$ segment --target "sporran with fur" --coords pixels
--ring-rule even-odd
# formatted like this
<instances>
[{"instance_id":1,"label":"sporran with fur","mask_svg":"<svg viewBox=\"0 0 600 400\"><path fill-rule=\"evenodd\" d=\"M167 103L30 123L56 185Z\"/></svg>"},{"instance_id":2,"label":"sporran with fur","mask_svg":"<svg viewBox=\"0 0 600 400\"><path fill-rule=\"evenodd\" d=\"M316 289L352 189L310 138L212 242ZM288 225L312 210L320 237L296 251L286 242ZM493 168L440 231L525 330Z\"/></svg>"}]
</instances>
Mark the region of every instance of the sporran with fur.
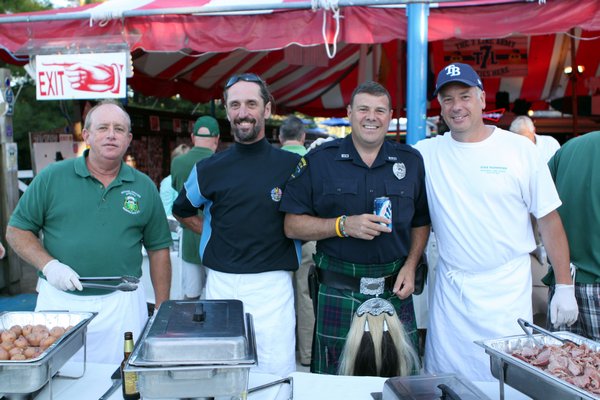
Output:
<instances>
[{"instance_id":1,"label":"sporran with fur","mask_svg":"<svg viewBox=\"0 0 600 400\"><path fill-rule=\"evenodd\" d=\"M410 375L419 369L420 365L418 356L392 304L386 300L379 298L372 298L363 303L358 309L353 318L340 361L338 373L341 375L390 377Z\"/></svg>"}]
</instances>

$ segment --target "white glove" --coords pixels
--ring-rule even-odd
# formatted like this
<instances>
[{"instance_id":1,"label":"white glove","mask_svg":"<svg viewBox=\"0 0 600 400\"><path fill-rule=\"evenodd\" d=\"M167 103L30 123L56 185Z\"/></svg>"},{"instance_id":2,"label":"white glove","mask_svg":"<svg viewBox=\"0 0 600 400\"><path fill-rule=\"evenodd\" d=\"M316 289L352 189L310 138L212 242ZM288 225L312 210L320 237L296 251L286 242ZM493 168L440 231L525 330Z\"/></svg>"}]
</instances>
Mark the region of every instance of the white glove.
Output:
<instances>
[{"instance_id":1,"label":"white glove","mask_svg":"<svg viewBox=\"0 0 600 400\"><path fill-rule=\"evenodd\" d=\"M43 267L42 272L45 276L48 282L57 289L64 291L68 290L72 291L76 289L80 291L84 289L83 288L79 280L79 275L71 268L55 259L50 261Z\"/></svg>"},{"instance_id":2,"label":"white glove","mask_svg":"<svg viewBox=\"0 0 600 400\"><path fill-rule=\"evenodd\" d=\"M551 300L550 309L551 322L556 329L563 324L570 326L576 322L579 313L575 295L574 285L556 284L554 294Z\"/></svg>"},{"instance_id":3,"label":"white glove","mask_svg":"<svg viewBox=\"0 0 600 400\"><path fill-rule=\"evenodd\" d=\"M308 152L309 151L315 148L324 143L335 139L335 137L329 136L331 137L323 138L318 138L314 141L311 144L308 148Z\"/></svg>"}]
</instances>

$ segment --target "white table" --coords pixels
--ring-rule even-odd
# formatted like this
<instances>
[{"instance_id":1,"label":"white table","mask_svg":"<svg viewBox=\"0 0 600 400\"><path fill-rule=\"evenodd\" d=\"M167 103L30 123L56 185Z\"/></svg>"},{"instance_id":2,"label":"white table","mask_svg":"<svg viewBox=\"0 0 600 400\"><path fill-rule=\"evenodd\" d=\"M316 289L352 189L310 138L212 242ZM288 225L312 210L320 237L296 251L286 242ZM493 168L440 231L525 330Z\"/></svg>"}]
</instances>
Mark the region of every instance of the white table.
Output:
<instances>
[{"instance_id":1,"label":"white table","mask_svg":"<svg viewBox=\"0 0 600 400\"><path fill-rule=\"evenodd\" d=\"M294 399L305 400L330 400L334 399L345 400L363 400L372 399L371 393L378 392L382 392L384 384L387 378L371 377L358 377L342 376L324 375L296 372L291 375L294 379ZM492 400L499 400L499 382L472 382L477 387ZM510 387L505 384L505 400L531 400L530 398Z\"/></svg>"},{"instance_id":2,"label":"white table","mask_svg":"<svg viewBox=\"0 0 600 400\"><path fill-rule=\"evenodd\" d=\"M370 400L372 392L382 392L384 384L387 378L371 377L358 377L323 375L300 372L296 372L290 375L293 379L293 398L297 400ZM87 363L85 376L76 380L55 377L52 382L53 400L92 399L98 399L112 384L110 377L117 365ZM247 400L285 400L289 398L289 385L279 385L249 395ZM474 385L484 392L491 400L499 400L499 386L497 382L474 382ZM254 387L277 380L278 376L250 372L249 387ZM505 400L530 400L530 398L510 387L505 384ZM34 400L50 400L48 385ZM122 400L121 388L118 388L108 400ZM81 370L74 367L68 371L65 367L65 372L80 372Z\"/></svg>"},{"instance_id":3,"label":"white table","mask_svg":"<svg viewBox=\"0 0 600 400\"><path fill-rule=\"evenodd\" d=\"M85 375L79 379L70 379L58 376L52 379L52 400L71 400L78 399L91 400L100 398L112 384L111 376L117 367L117 365L87 363ZM290 385L280 385L271 387L249 395L247 400L282 400L286 399L287 388L282 387ZM250 373L249 380L249 387L255 387L280 379L278 376L266 374ZM35 400L51 400L49 384L35 397ZM122 388L120 386L107 400L122 400ZM80 366L70 365L60 371L66 370L67 375L81 371Z\"/></svg>"}]
</instances>

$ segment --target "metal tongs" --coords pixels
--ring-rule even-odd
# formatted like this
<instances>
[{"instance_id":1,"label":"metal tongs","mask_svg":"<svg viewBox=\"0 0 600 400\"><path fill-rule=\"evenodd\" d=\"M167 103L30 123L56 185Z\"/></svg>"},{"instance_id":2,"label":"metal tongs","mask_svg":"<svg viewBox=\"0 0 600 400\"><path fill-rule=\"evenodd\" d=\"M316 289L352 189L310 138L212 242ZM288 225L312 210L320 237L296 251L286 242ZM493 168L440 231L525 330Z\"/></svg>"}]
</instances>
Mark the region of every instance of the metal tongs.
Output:
<instances>
[{"instance_id":1,"label":"metal tongs","mask_svg":"<svg viewBox=\"0 0 600 400\"><path fill-rule=\"evenodd\" d=\"M119 290L122 291L133 291L137 289L139 281L139 278L132 276L122 276L118 277L115 276L111 277L80 277L79 279L83 287L88 288L101 289L113 291ZM93 283L96 282L107 282L105 283ZM115 283L117 284L110 284Z\"/></svg>"},{"instance_id":2,"label":"metal tongs","mask_svg":"<svg viewBox=\"0 0 600 400\"><path fill-rule=\"evenodd\" d=\"M569 339L563 338L549 331L531 323L521 318L517 320L518 323L527 335L535 344L539 346L544 346L541 342L533 336L532 332L537 331L545 335L553 338L559 341L564 344L565 343L571 343L576 345L578 344ZM525 328L531 328L532 330L531 332Z\"/></svg>"}]
</instances>

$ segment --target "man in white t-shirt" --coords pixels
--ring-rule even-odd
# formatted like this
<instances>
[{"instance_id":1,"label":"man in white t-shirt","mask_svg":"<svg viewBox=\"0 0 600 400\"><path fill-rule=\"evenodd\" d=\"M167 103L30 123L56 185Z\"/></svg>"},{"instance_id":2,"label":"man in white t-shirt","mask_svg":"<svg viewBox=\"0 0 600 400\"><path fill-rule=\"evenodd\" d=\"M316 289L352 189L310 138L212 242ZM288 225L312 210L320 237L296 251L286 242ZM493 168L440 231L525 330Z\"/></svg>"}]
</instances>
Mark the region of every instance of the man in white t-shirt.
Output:
<instances>
[{"instance_id":1,"label":"man in white t-shirt","mask_svg":"<svg viewBox=\"0 0 600 400\"><path fill-rule=\"evenodd\" d=\"M529 254L535 247L529 213L537 218L540 232L557 276L556 294L551 303L553 324L574 324L578 314L573 285L569 271L569 250L562 223L556 209L561 204L547 166L541 160L531 142L522 137L483 123L482 114L485 104L485 94L480 78L467 64L455 63L447 66L438 75L435 93L441 105L441 114L450 129L445 135L421 141L415 146L423 155L426 171L426 185L433 230L436 234L439 253L425 349L425 368L428 373L458 373L473 381L492 381L489 356L473 341L497 338L523 333L517 322L518 318L532 320L530 259Z\"/></svg>"}]
</instances>

